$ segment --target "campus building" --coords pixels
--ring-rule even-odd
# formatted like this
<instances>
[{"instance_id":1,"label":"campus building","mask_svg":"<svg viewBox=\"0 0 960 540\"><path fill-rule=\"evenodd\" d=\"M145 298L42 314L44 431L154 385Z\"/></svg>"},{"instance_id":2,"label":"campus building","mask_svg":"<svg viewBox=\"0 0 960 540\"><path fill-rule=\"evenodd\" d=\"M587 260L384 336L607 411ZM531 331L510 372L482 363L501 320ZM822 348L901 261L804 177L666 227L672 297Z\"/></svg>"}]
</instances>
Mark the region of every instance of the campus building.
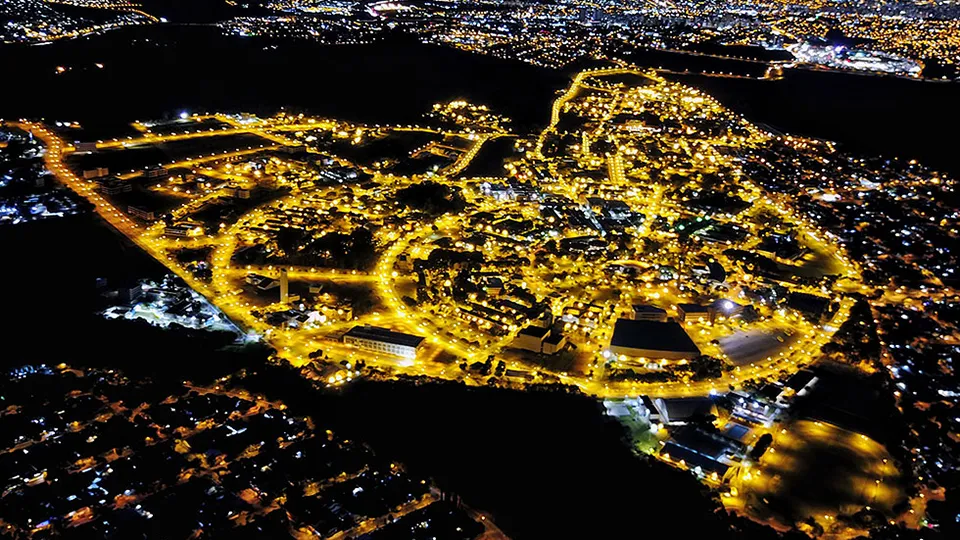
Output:
<instances>
[{"instance_id":1,"label":"campus building","mask_svg":"<svg viewBox=\"0 0 960 540\"><path fill-rule=\"evenodd\" d=\"M415 358L424 338L420 336L402 333L379 327L366 325L354 327L343 336L343 342L367 351L383 354L387 354L411 359Z\"/></svg>"}]
</instances>

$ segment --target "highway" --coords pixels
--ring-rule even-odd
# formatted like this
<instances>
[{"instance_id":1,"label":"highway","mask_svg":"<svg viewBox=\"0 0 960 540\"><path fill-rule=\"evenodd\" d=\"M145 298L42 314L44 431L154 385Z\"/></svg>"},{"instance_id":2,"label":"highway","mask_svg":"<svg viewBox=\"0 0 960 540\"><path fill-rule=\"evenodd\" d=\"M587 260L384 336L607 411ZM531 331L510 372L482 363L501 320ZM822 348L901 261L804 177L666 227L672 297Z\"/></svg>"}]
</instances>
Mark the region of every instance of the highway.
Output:
<instances>
[{"instance_id":1,"label":"highway","mask_svg":"<svg viewBox=\"0 0 960 540\"><path fill-rule=\"evenodd\" d=\"M134 13L142 16L154 23L161 22L158 18L141 10L142 5L126 2L104 3L91 3L79 1L59 0L43 0L47 3L93 9L101 9L113 11L117 11Z\"/></svg>"}]
</instances>

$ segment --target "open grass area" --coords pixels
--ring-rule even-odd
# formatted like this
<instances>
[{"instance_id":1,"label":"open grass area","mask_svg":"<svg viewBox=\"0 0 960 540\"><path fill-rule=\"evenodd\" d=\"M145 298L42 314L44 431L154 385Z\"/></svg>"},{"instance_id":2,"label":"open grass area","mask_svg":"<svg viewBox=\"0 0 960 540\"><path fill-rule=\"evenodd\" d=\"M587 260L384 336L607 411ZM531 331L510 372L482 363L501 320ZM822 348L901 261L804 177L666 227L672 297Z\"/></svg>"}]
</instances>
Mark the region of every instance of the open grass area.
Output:
<instances>
[{"instance_id":1,"label":"open grass area","mask_svg":"<svg viewBox=\"0 0 960 540\"><path fill-rule=\"evenodd\" d=\"M864 435L845 430L824 422L803 420L791 423L775 434L775 442L762 458L759 465L739 479L740 494L744 499L747 512L762 520L773 519L787 525L812 517L828 522L835 520L838 515L852 515L868 506L889 516L896 514L894 507L905 498L905 483L891 456L882 445Z\"/></svg>"}]
</instances>

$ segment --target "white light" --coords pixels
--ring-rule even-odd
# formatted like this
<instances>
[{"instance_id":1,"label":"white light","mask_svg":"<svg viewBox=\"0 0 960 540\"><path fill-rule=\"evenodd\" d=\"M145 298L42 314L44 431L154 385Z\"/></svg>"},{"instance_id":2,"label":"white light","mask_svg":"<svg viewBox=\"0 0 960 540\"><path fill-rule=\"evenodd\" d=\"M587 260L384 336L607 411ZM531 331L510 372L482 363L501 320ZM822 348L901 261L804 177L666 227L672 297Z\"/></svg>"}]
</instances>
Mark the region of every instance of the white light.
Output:
<instances>
[{"instance_id":1,"label":"white light","mask_svg":"<svg viewBox=\"0 0 960 540\"><path fill-rule=\"evenodd\" d=\"M185 111L184 111L179 114L180 119L186 119L189 117L189 113Z\"/></svg>"}]
</instances>

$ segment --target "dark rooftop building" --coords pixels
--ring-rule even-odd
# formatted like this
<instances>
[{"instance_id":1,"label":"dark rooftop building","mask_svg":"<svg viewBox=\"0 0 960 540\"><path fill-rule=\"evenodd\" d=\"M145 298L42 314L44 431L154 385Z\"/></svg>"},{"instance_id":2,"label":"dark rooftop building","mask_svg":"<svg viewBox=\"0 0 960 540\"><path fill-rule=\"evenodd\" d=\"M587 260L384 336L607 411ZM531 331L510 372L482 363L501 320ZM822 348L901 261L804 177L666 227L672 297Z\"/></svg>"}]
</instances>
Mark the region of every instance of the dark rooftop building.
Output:
<instances>
[{"instance_id":1,"label":"dark rooftop building","mask_svg":"<svg viewBox=\"0 0 960 540\"><path fill-rule=\"evenodd\" d=\"M716 311L713 306L709 306L687 303L682 303L677 305L678 314L681 321L694 320L708 320L713 323Z\"/></svg>"},{"instance_id":2,"label":"dark rooftop building","mask_svg":"<svg viewBox=\"0 0 960 540\"><path fill-rule=\"evenodd\" d=\"M785 383L785 386L791 389L795 392L798 392L805 387L809 385L815 384L817 376L812 371L806 370L801 370L792 375Z\"/></svg>"},{"instance_id":3,"label":"dark rooftop building","mask_svg":"<svg viewBox=\"0 0 960 540\"><path fill-rule=\"evenodd\" d=\"M524 328L519 331L518 335L529 336L538 339L543 339L550 330L551 329L542 327L530 325Z\"/></svg>"},{"instance_id":4,"label":"dark rooftop building","mask_svg":"<svg viewBox=\"0 0 960 540\"><path fill-rule=\"evenodd\" d=\"M727 473L730 467L725 464L686 448L672 442L667 442L661 451L661 455L665 455L675 462L683 461L686 466L691 469L699 468L705 473L717 473L718 477L723 478Z\"/></svg>"},{"instance_id":5,"label":"dark rooftop building","mask_svg":"<svg viewBox=\"0 0 960 540\"><path fill-rule=\"evenodd\" d=\"M638 357L676 359L691 359L700 355L700 350L679 323L642 320L619 319L616 323L610 345L610 351L616 354Z\"/></svg>"}]
</instances>

